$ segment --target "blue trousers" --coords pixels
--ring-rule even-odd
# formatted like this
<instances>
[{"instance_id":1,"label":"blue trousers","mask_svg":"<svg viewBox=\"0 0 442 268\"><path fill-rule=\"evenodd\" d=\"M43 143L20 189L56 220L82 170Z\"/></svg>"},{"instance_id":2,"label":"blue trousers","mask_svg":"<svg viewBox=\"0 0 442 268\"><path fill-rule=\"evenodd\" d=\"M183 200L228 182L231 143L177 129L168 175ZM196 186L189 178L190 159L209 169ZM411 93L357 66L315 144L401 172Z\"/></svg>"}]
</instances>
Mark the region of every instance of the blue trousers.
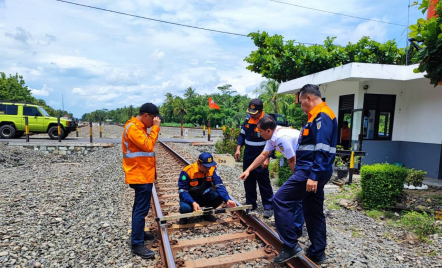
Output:
<instances>
[{"instance_id":1,"label":"blue trousers","mask_svg":"<svg viewBox=\"0 0 442 268\"><path fill-rule=\"evenodd\" d=\"M302 235L302 228L305 220L304 217L302 201L296 201L298 202L293 202L294 219L294 223L295 233L297 234L297 238L298 237Z\"/></svg>"},{"instance_id":2,"label":"blue trousers","mask_svg":"<svg viewBox=\"0 0 442 268\"><path fill-rule=\"evenodd\" d=\"M248 177L244 182L245 191L246 197L246 204L252 205L255 209L257 205L257 197L256 184L258 184L259 190L261 195L262 203L265 210L273 208L272 202L273 192L270 181L268 168L262 170L261 166L250 172ZM243 172L254 162L243 161Z\"/></svg>"},{"instance_id":3,"label":"blue trousers","mask_svg":"<svg viewBox=\"0 0 442 268\"><path fill-rule=\"evenodd\" d=\"M145 218L148 213L150 206L152 191L153 183L149 184L130 184L130 187L135 190L135 195L132 214L132 220L131 243L132 246L137 245L144 245L144 240Z\"/></svg>"},{"instance_id":4,"label":"blue trousers","mask_svg":"<svg viewBox=\"0 0 442 268\"><path fill-rule=\"evenodd\" d=\"M291 248L297 245L297 234L295 228L293 228L293 219L295 214L294 203L302 200L305 220L309 237L311 244L308 254L314 257L320 257L324 253L326 245L326 224L325 217L323 213L324 189L324 185L328 182L331 177L332 172L326 172L318 176L318 184L316 193L306 191L306 187L309 171L298 170L295 174L290 177L277 192L274 196L273 201L275 217L275 223L279 236L286 246Z\"/></svg>"},{"instance_id":5,"label":"blue trousers","mask_svg":"<svg viewBox=\"0 0 442 268\"><path fill-rule=\"evenodd\" d=\"M192 196L195 202L199 204L201 208L204 207L210 207L215 208L221 205L222 201L217 191L216 190L212 190L207 193L203 195L198 197L196 196ZM187 203L180 199L180 212L181 214L194 212L193 211L193 209L192 204Z\"/></svg>"}]
</instances>

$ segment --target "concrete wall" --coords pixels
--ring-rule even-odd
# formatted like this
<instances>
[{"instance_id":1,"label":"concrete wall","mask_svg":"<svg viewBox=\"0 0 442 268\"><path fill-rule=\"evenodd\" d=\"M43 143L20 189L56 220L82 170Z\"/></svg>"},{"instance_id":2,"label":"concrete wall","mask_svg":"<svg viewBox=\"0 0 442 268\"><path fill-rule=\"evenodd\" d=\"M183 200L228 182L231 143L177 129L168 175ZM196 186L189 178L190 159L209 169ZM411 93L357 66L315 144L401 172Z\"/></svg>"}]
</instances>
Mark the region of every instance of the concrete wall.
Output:
<instances>
[{"instance_id":1,"label":"concrete wall","mask_svg":"<svg viewBox=\"0 0 442 268\"><path fill-rule=\"evenodd\" d=\"M428 172L427 176L433 178L442 179L442 145L438 144L424 143L401 141L388 141L364 140L363 145L363 151L367 151L367 155L362 159L362 163L366 164L381 163L387 162L391 164L397 162L403 163L405 167L423 170Z\"/></svg>"},{"instance_id":2,"label":"concrete wall","mask_svg":"<svg viewBox=\"0 0 442 268\"><path fill-rule=\"evenodd\" d=\"M47 154L62 155L86 155L91 152L98 150L102 148L107 148L114 147L116 144L77 144L55 145L37 145L21 144L17 143L15 144L11 143L10 145L15 146L19 146L26 149L32 149L30 150L40 151Z\"/></svg>"}]
</instances>

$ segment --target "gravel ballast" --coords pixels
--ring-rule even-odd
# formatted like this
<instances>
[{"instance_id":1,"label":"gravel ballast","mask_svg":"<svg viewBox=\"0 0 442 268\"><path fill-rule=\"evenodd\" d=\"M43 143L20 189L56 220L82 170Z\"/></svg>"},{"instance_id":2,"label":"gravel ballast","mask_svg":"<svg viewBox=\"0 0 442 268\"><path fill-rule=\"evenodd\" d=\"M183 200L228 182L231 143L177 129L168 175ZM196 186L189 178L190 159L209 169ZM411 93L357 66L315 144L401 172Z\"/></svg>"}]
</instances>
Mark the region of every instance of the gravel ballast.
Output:
<instances>
[{"instance_id":1,"label":"gravel ballast","mask_svg":"<svg viewBox=\"0 0 442 268\"><path fill-rule=\"evenodd\" d=\"M68 156L61 157L44 154L31 150L0 145L0 267L146 267L153 264L153 261L146 261L131 255L129 246L130 238L128 234L133 197L133 193L125 183L121 162L121 147L97 150L84 157Z\"/></svg>"}]
</instances>

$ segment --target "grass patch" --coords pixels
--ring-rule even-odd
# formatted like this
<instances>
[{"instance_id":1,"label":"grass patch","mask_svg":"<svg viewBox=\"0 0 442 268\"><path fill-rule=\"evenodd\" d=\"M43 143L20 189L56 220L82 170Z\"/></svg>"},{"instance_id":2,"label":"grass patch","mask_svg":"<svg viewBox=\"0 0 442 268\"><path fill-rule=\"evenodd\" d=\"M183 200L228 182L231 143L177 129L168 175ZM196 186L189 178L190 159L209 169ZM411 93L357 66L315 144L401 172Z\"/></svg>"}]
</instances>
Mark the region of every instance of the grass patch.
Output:
<instances>
[{"instance_id":1,"label":"grass patch","mask_svg":"<svg viewBox=\"0 0 442 268\"><path fill-rule=\"evenodd\" d=\"M440 232L439 228L436 226L434 216L430 214L425 213L420 213L414 211L406 213L401 219L400 222L404 227L406 229L415 233L421 241L425 240L427 236Z\"/></svg>"},{"instance_id":2,"label":"grass patch","mask_svg":"<svg viewBox=\"0 0 442 268\"><path fill-rule=\"evenodd\" d=\"M359 229L354 227L351 227L352 235L352 237L362 237L363 235Z\"/></svg>"},{"instance_id":3,"label":"grass patch","mask_svg":"<svg viewBox=\"0 0 442 268\"><path fill-rule=\"evenodd\" d=\"M399 218L391 211L375 210L367 210L365 212L368 217L378 220L385 220L383 219L391 220L395 220Z\"/></svg>"},{"instance_id":4,"label":"grass patch","mask_svg":"<svg viewBox=\"0 0 442 268\"><path fill-rule=\"evenodd\" d=\"M326 205L329 210L338 210L343 208L339 205L339 202L343 199L349 200L351 201L360 199L361 188L359 184L355 183L353 183L349 185L345 185L341 187L341 191L327 195L327 197L325 200Z\"/></svg>"}]
</instances>

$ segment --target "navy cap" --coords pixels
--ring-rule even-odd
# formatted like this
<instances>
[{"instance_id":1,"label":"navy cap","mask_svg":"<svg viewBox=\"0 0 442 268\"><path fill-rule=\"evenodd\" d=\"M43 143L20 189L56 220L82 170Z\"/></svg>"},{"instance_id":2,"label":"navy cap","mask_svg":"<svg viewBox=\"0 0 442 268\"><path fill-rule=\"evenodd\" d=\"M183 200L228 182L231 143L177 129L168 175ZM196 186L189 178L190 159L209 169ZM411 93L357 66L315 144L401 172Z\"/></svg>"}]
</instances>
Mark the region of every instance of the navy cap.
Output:
<instances>
[{"instance_id":1,"label":"navy cap","mask_svg":"<svg viewBox=\"0 0 442 268\"><path fill-rule=\"evenodd\" d=\"M247 113L252 114L254 115L263 110L263 102L259 99L254 99L250 101L247 111Z\"/></svg>"},{"instance_id":2,"label":"navy cap","mask_svg":"<svg viewBox=\"0 0 442 268\"><path fill-rule=\"evenodd\" d=\"M206 167L212 167L218 164L213 160L213 156L209 153L208 152L204 152L199 155L198 160L199 163Z\"/></svg>"},{"instance_id":3,"label":"navy cap","mask_svg":"<svg viewBox=\"0 0 442 268\"><path fill-rule=\"evenodd\" d=\"M151 103L144 103L140 108L140 113L146 113L151 114L158 117L162 120L164 120L163 119L159 113L159 110L157 106Z\"/></svg>"}]
</instances>

